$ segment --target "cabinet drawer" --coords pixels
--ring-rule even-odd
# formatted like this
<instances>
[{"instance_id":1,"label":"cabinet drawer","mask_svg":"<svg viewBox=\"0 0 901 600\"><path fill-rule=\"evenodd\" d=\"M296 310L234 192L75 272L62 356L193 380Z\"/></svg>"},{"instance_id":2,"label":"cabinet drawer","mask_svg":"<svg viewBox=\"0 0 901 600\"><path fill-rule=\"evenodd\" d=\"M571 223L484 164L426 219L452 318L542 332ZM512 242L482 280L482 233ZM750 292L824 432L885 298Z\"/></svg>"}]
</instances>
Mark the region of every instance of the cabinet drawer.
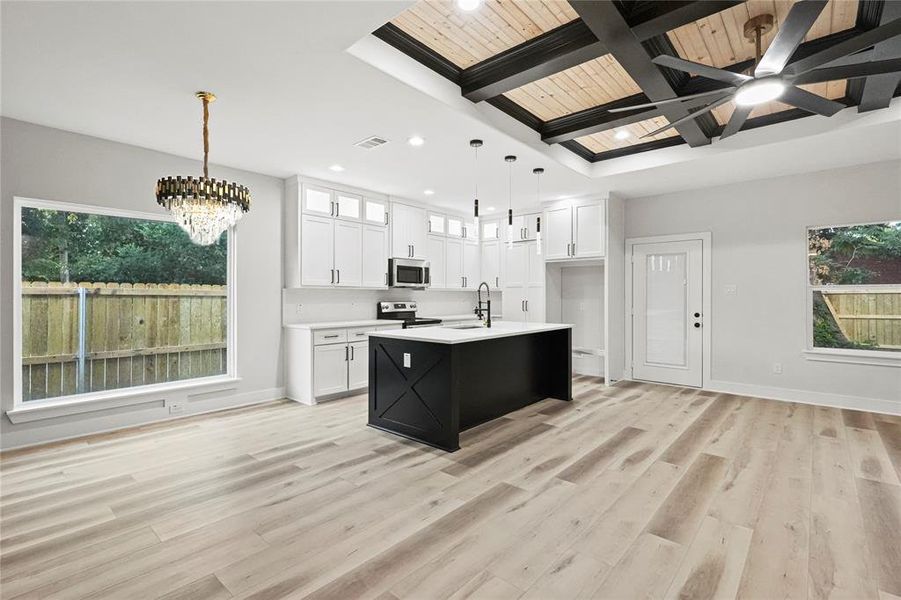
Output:
<instances>
[{"instance_id":1,"label":"cabinet drawer","mask_svg":"<svg viewBox=\"0 0 901 600\"><path fill-rule=\"evenodd\" d=\"M343 329L327 329L325 330L317 330L313 332L313 345L319 345L341 343L347 343L347 330Z\"/></svg>"},{"instance_id":2,"label":"cabinet drawer","mask_svg":"<svg viewBox=\"0 0 901 600\"><path fill-rule=\"evenodd\" d=\"M367 327L360 327L347 329L347 340L352 343L354 342L367 341L367 333L373 332L377 330L378 326L369 326Z\"/></svg>"}]
</instances>

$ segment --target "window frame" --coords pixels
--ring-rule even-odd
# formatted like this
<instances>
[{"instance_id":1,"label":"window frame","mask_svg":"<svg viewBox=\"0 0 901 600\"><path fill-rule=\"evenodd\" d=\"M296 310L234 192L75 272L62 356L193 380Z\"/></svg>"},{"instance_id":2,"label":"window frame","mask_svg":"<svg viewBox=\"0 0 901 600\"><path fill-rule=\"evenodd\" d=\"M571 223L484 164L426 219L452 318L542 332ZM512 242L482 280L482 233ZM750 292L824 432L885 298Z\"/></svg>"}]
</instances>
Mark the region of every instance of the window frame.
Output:
<instances>
[{"instance_id":1,"label":"window frame","mask_svg":"<svg viewBox=\"0 0 901 600\"><path fill-rule=\"evenodd\" d=\"M880 366L901 367L901 351L879 350L862 350L858 349L818 347L814 346L813 307L814 293L840 290L849 293L886 293L894 289L901 293L901 284L828 285L816 285L811 282L810 269L810 248L809 243L811 231L829 228L841 228L897 222L897 218L887 218L885 219L851 223L814 225L806 226L804 230L804 248L805 308L806 312L805 325L805 347L803 352L805 359L815 361Z\"/></svg>"},{"instance_id":2,"label":"window frame","mask_svg":"<svg viewBox=\"0 0 901 600\"><path fill-rule=\"evenodd\" d=\"M22 208L44 209L175 223L175 218L168 214L14 196L13 206L13 408L6 413L14 423L144 403L165 399L173 391L212 387L222 390L234 389L240 380L237 370L237 323L236 266L237 236L235 226L228 229L226 280L227 329L226 336L226 374L174 381L62 396L25 402L22 398L22 214ZM209 393L205 389L194 393Z\"/></svg>"}]
</instances>

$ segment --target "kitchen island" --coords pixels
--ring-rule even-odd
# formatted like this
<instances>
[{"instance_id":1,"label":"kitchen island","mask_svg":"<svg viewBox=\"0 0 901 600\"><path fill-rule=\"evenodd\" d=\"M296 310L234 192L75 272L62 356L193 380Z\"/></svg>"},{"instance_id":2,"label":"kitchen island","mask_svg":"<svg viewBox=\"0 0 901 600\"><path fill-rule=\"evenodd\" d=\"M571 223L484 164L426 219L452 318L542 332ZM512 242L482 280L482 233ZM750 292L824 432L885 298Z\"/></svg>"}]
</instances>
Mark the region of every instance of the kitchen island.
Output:
<instances>
[{"instance_id":1,"label":"kitchen island","mask_svg":"<svg viewBox=\"0 0 901 600\"><path fill-rule=\"evenodd\" d=\"M570 401L572 397L571 370L571 324L497 322L490 328L478 326L417 328L379 331L369 334L369 426L388 431L448 451L458 450L460 432L547 398Z\"/></svg>"}]
</instances>

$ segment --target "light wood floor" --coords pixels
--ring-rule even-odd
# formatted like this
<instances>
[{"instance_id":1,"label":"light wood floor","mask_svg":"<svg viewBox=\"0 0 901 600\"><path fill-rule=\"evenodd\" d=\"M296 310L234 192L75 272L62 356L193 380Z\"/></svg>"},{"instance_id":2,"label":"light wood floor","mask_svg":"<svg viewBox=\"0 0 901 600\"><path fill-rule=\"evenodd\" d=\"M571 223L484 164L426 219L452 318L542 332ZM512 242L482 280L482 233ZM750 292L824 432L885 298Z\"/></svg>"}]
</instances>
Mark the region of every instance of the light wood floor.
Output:
<instances>
[{"instance_id":1,"label":"light wood floor","mask_svg":"<svg viewBox=\"0 0 901 600\"><path fill-rule=\"evenodd\" d=\"M447 454L365 427L365 396L312 407L282 402L199 417L2 456L1 598L336 598L424 599L435 598L843 598L893 600L901 594L901 418L639 384L608 389L592 378L575 378L573 404L548 400L465 433L459 453Z\"/></svg>"}]
</instances>

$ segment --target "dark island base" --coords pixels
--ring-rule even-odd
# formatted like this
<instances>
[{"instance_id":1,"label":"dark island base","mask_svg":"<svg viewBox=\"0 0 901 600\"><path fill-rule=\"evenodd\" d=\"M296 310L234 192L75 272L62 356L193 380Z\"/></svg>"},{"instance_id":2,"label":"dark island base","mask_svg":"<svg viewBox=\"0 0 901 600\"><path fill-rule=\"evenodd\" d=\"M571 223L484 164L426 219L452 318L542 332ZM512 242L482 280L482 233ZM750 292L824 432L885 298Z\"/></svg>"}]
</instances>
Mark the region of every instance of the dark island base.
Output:
<instances>
[{"instance_id":1,"label":"dark island base","mask_svg":"<svg viewBox=\"0 0 901 600\"><path fill-rule=\"evenodd\" d=\"M460 432L547 398L572 400L571 365L571 328L457 344L443 344L369 336L369 426L412 439L451 452L458 450ZM403 367L405 353L410 354L410 368Z\"/></svg>"}]
</instances>

